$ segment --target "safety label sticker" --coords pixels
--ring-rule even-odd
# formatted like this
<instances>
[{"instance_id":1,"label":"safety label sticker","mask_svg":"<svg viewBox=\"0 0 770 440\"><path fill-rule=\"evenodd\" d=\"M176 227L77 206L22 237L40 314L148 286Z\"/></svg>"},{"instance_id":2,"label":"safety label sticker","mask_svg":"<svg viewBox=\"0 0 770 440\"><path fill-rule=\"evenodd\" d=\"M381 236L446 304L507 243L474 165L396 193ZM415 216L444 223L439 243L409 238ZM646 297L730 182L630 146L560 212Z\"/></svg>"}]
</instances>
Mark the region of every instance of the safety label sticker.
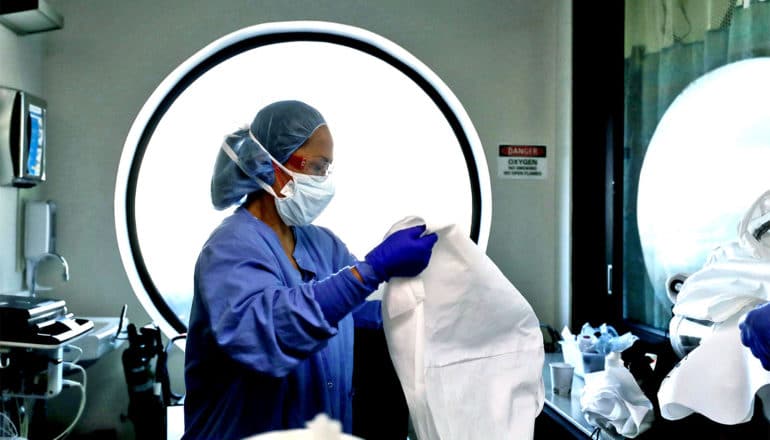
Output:
<instances>
[{"instance_id":1,"label":"safety label sticker","mask_svg":"<svg viewBox=\"0 0 770 440\"><path fill-rule=\"evenodd\" d=\"M538 145L499 145L498 170L498 177L502 178L517 179L544 179L547 177L546 154L546 146Z\"/></svg>"}]
</instances>

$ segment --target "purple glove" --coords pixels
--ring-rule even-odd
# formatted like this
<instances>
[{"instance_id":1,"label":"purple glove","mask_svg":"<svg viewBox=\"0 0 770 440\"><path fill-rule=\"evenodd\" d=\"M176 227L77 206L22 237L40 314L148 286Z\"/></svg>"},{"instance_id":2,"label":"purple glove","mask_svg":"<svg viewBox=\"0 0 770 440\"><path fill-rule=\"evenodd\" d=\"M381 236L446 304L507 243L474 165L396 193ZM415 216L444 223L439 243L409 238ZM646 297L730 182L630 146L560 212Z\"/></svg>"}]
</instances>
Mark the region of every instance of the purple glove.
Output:
<instances>
[{"instance_id":1,"label":"purple glove","mask_svg":"<svg viewBox=\"0 0 770 440\"><path fill-rule=\"evenodd\" d=\"M379 278L384 281L388 281L392 277L410 277L415 276L422 272L428 264L432 253L432 249L438 238L436 232L421 236L426 229L424 224L400 230L388 236L385 240L366 255L365 260L372 268Z\"/></svg>"},{"instance_id":2,"label":"purple glove","mask_svg":"<svg viewBox=\"0 0 770 440\"><path fill-rule=\"evenodd\" d=\"M754 356L758 358L766 370L770 371L770 303L766 303L755 308L748 313L744 321L739 325L741 332L741 342L750 349Z\"/></svg>"}]
</instances>

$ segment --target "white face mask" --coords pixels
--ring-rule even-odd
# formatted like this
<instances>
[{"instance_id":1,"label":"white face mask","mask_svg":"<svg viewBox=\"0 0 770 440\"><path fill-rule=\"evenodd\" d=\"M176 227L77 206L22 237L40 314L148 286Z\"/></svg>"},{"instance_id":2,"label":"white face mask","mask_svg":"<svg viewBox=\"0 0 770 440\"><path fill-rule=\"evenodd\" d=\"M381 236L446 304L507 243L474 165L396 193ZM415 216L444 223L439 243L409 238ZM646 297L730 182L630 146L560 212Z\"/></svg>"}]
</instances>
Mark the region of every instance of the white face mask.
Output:
<instances>
[{"instance_id":1,"label":"white face mask","mask_svg":"<svg viewBox=\"0 0 770 440\"><path fill-rule=\"evenodd\" d=\"M334 183L330 176L315 176L294 172L287 169L273 158L249 130L249 135L270 157L272 161L292 178L279 192L285 197L278 197L272 187L257 177L253 177L256 183L275 198L276 208L279 215L286 224L292 226L303 226L309 224L318 217L330 202L334 195L335 191ZM225 141L220 148L248 175L237 156L230 146Z\"/></svg>"},{"instance_id":2,"label":"white face mask","mask_svg":"<svg viewBox=\"0 0 770 440\"><path fill-rule=\"evenodd\" d=\"M286 170L293 178L296 184L293 195L288 197L281 198L275 197L276 207L279 215L287 225L303 226L309 224L318 217L331 201L336 191L331 176L314 176L297 173Z\"/></svg>"}]
</instances>

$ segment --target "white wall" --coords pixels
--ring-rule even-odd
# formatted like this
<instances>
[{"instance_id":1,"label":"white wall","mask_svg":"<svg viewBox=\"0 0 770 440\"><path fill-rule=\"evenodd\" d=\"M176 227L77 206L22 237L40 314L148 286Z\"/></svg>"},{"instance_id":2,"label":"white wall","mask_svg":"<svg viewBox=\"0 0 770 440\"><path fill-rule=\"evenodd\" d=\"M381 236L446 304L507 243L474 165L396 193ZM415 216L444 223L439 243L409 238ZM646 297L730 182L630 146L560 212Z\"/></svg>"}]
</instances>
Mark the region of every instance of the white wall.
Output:
<instances>
[{"instance_id":1,"label":"white wall","mask_svg":"<svg viewBox=\"0 0 770 440\"><path fill-rule=\"evenodd\" d=\"M42 69L38 60L33 74L41 75L49 110L48 182L42 187L42 196L58 202L58 251L70 261L72 279L58 293L78 315L116 315L122 303L129 305L129 318L140 325L148 322L126 279L117 249L113 213L113 191L122 145L134 118L148 96L169 72L203 46L230 32L256 23L303 19L333 21L365 28L394 41L422 60L449 85L466 108L479 133L492 175L493 215L488 254L528 299L542 321L561 326L567 323L569 249L568 236L569 128L570 7L568 1L482 0L385 0L365 2L358 0L231 0L214 2L206 0L50 0L65 17L65 28L45 34L46 46ZM121 438L131 438L130 424L121 422L118 414L126 412L128 400L118 351L89 367L89 402L78 431L87 432L99 428L116 428ZM547 145L548 178L544 180L506 180L496 178L498 143ZM8 215L2 210L0 232L9 238ZM52 413L66 420L69 409L52 404ZM1 192L0 201L5 207L12 196ZM181 368L171 380L181 384ZM0 80L8 75L0 63ZM7 255L0 255L0 263L6 266ZM40 83L29 86L38 91Z\"/></svg>"}]
</instances>

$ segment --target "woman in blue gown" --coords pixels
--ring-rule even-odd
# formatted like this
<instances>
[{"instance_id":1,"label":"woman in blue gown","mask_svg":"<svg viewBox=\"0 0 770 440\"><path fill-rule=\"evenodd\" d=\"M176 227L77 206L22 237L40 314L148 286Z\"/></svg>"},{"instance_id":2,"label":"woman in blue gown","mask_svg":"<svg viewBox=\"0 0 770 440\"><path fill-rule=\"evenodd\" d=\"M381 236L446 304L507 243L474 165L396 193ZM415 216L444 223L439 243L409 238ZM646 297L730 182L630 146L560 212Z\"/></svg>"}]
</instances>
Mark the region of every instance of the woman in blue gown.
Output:
<instances>
[{"instance_id":1,"label":"woman in blue gown","mask_svg":"<svg viewBox=\"0 0 770 440\"><path fill-rule=\"evenodd\" d=\"M299 101L279 101L259 110L250 126L227 136L216 161L211 184L212 201L216 209L239 205L212 233L200 252L195 268L194 291L185 356L185 439L238 439L268 431L302 428L320 412L341 422L344 433L352 431L353 326L381 326L380 302L364 300L378 285L394 276L416 276L427 266L437 235L424 233L425 225L398 231L387 238L359 261L331 230L311 224L335 194L330 169L333 159L333 140L325 120L316 109Z\"/></svg>"}]
</instances>

